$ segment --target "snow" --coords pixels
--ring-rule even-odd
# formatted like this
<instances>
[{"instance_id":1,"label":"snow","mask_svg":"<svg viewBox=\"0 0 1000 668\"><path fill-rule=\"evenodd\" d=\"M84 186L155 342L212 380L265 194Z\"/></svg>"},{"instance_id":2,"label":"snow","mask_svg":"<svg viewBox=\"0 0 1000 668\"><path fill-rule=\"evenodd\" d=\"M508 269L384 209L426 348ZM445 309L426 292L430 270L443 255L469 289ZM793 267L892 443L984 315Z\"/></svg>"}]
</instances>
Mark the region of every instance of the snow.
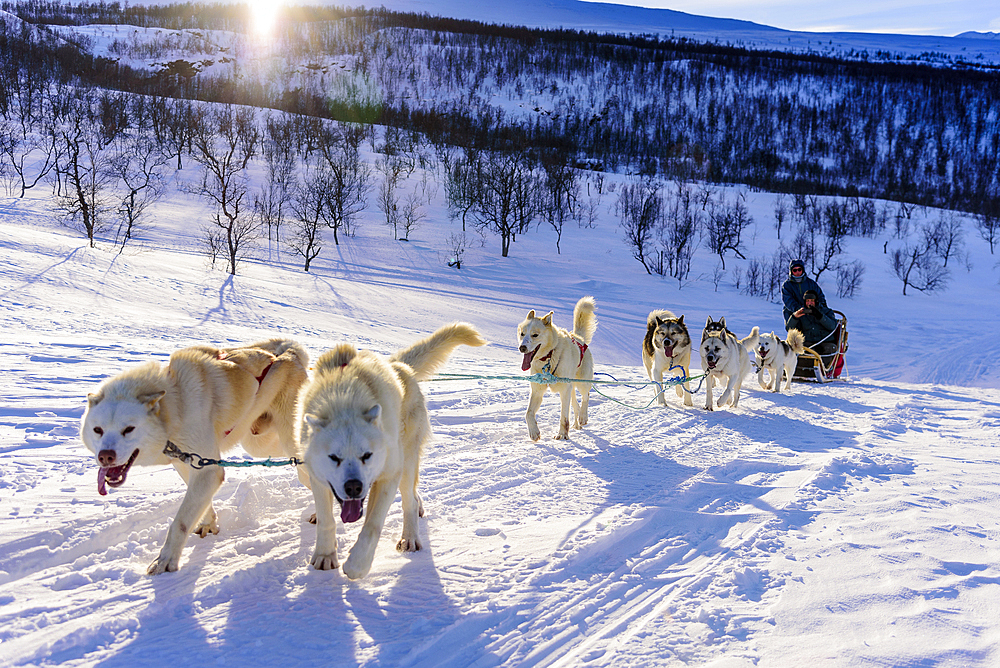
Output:
<instances>
[{"instance_id":1,"label":"snow","mask_svg":"<svg viewBox=\"0 0 1000 668\"><path fill-rule=\"evenodd\" d=\"M567 441L555 441L558 401L548 394L538 415L543 439L533 444L524 423L528 384L482 378L423 382L435 433L421 468L423 550L403 555L393 549L403 522L398 502L391 509L370 576L357 582L307 566L315 538L312 498L289 468L230 468L215 503L222 532L204 539L189 536L179 572L145 576L184 494L184 484L170 467L136 468L124 487L97 495L97 465L78 439L85 398L105 377L194 343L229 345L278 334L297 338L314 358L339 340L387 354L456 319L472 322L492 345L456 351L443 372L484 376L521 376L514 330L528 309L555 310L556 324L569 325L573 305L583 294L595 295L600 320L592 348L599 373L637 384L644 381L639 352L647 312L658 307L684 314L696 338L706 316L723 317L740 336L755 326L781 332L780 306L738 293L728 276L716 287L711 278L716 259L699 247L691 279L683 284L647 275L625 247L612 210L616 194L605 191L594 229L567 226L557 255L554 233L543 226L517 238L509 258L501 258L495 236L470 249L460 270L448 267L448 236L457 231L439 192L410 242L394 241L372 202L354 237L326 246L307 275L287 250L262 246L235 278L210 268L197 243L209 210L176 187L198 177L189 163L154 210L154 224L120 255L106 237L92 250L78 232L57 225L45 185L21 199L0 198L0 347L6 372L0 376L0 666L354 665L411 666L795 666L799 665L992 666L1000 662L1000 463L1000 358L997 261L964 216L967 262L956 262L947 291L903 296L900 282L889 273L883 244L892 237L847 240L847 259L864 261L868 273L855 300L837 299L828 274L819 281L849 321L848 379L825 385L795 383L791 394L763 392L748 375L739 408L705 412L703 388L688 409L671 393L666 407L635 410L653 398L650 388L611 387L591 396L591 422ZM771 224L775 195L747 191L747 205L755 220L747 257L770 256L779 243ZM360 526L338 527L340 553L352 546ZM915 223L938 218L940 211L916 209ZM625 176L608 175L605 188L625 183Z\"/></svg>"},{"instance_id":2,"label":"snow","mask_svg":"<svg viewBox=\"0 0 1000 668\"><path fill-rule=\"evenodd\" d=\"M234 278L208 267L196 244L205 206L176 190L156 207L155 226L120 256L105 239L92 250L78 233L54 224L46 190L37 188L24 199L0 201L0 308L3 312L0 441L0 656L4 665L184 665L189 662L268 665L587 665L994 665L1000 656L1000 505L996 485L1000 403L997 295L996 262L965 220L971 271L957 267L947 292L906 296L887 270L881 239L849 241L848 257L865 261L869 273L856 300L830 300L850 318L849 380L823 385L796 383L791 394L764 393L749 376L738 410L704 411L702 389L689 409L670 394L667 408L628 409L652 398L649 388L606 387L592 397L590 425L555 442L558 401L549 394L538 414L544 437L531 443L523 419L528 390L526 383L480 379L424 382L435 433L421 469L421 490L428 513L419 526L425 550L403 555L393 550L402 512L394 503L370 576L358 582L307 567L315 536L311 496L289 469L231 468L216 500L222 533L203 539L189 537L179 573L145 576L183 495L183 483L169 467L135 469L124 487L97 496L96 465L77 437L85 397L104 377L193 343L229 344L279 334L302 340L313 357L340 339L387 354L456 318L472 322L493 343L483 349L458 349L444 372L488 376L520 375L513 330L528 309L554 309L556 323L568 325L573 303L585 293L596 297L600 322L593 346L599 372L641 383L639 347L648 310L665 307L686 315L696 336L705 317L722 315L742 335L753 325L780 331L780 307L709 280L713 258L699 249L693 279L683 285L646 274L621 241L607 194L595 229L567 229L556 255L553 232L541 228L517 239L510 258L500 258L495 237L469 251L461 270L447 267L446 237L456 230L439 197L410 242L398 242L369 210L353 238L326 248L307 275L288 254L265 249ZM771 253L778 242L769 223L774 195L747 193L756 224L751 254ZM357 525L339 529L339 550L352 546ZM177 179L195 178L190 166Z\"/></svg>"}]
</instances>

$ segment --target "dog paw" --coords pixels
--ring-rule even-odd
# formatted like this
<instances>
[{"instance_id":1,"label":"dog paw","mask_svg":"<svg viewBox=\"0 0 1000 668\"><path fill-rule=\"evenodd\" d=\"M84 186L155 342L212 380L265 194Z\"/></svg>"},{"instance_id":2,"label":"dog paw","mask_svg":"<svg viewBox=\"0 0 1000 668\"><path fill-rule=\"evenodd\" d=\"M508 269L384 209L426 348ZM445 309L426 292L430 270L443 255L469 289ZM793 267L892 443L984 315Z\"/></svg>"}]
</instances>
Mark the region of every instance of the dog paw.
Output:
<instances>
[{"instance_id":1,"label":"dog paw","mask_svg":"<svg viewBox=\"0 0 1000 668\"><path fill-rule=\"evenodd\" d=\"M317 570L333 570L337 569L339 565L336 553L328 554L322 554L314 553L311 559L310 564Z\"/></svg>"},{"instance_id":2,"label":"dog paw","mask_svg":"<svg viewBox=\"0 0 1000 668\"><path fill-rule=\"evenodd\" d=\"M396 546L397 551L402 552L412 552L421 550L422 546L417 538L409 538L403 537L398 542Z\"/></svg>"},{"instance_id":3,"label":"dog paw","mask_svg":"<svg viewBox=\"0 0 1000 668\"><path fill-rule=\"evenodd\" d=\"M539 428L529 428L529 438L533 441L538 441L541 435Z\"/></svg>"},{"instance_id":4,"label":"dog paw","mask_svg":"<svg viewBox=\"0 0 1000 668\"><path fill-rule=\"evenodd\" d=\"M560 431L555 437L555 440L569 440L569 436L568 432L564 432Z\"/></svg>"},{"instance_id":5,"label":"dog paw","mask_svg":"<svg viewBox=\"0 0 1000 668\"><path fill-rule=\"evenodd\" d=\"M708 411L713 411L714 409L712 405L712 404L708 403L710 404L706 404L705 409Z\"/></svg>"},{"instance_id":6,"label":"dog paw","mask_svg":"<svg viewBox=\"0 0 1000 668\"><path fill-rule=\"evenodd\" d=\"M317 517L316 512L312 513L308 520L308 523L311 524L316 525L317 523Z\"/></svg>"},{"instance_id":7,"label":"dog paw","mask_svg":"<svg viewBox=\"0 0 1000 668\"><path fill-rule=\"evenodd\" d=\"M369 573L371 566L371 561L357 557L353 552L345 562L342 569L346 577L352 580L356 580L364 577Z\"/></svg>"},{"instance_id":8,"label":"dog paw","mask_svg":"<svg viewBox=\"0 0 1000 668\"><path fill-rule=\"evenodd\" d=\"M202 523L194 529L192 533L197 535L202 538L204 538L211 534L219 535L220 529L216 521L214 520L209 523Z\"/></svg>"},{"instance_id":9,"label":"dog paw","mask_svg":"<svg viewBox=\"0 0 1000 668\"><path fill-rule=\"evenodd\" d=\"M179 560L165 558L161 555L148 566L147 571L147 575L157 575L166 572L174 572L178 570L179 564Z\"/></svg>"}]
</instances>

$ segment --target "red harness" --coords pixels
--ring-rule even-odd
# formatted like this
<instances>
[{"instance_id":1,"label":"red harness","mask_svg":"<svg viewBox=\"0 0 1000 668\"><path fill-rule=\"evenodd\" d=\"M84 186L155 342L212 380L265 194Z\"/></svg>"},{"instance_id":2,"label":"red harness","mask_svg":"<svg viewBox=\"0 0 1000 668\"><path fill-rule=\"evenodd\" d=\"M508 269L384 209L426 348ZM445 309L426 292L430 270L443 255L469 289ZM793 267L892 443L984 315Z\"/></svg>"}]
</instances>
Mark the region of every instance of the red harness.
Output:
<instances>
[{"instance_id":1,"label":"red harness","mask_svg":"<svg viewBox=\"0 0 1000 668\"><path fill-rule=\"evenodd\" d=\"M582 364L585 353L589 346L585 343L574 338L571 340L577 345L580 350L580 360L578 363L578 369ZM539 359L539 361L545 361L550 360L553 354L555 349L553 349L545 356Z\"/></svg>"}]
</instances>

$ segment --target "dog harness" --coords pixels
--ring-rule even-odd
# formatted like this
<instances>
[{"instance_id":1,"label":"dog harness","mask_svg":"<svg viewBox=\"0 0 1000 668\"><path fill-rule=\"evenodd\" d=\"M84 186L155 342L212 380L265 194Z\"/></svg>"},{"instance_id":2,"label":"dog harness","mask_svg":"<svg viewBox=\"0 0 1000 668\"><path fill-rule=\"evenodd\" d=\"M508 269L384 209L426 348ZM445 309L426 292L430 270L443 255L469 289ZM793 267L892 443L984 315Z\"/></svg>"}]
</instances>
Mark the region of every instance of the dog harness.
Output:
<instances>
[{"instance_id":1,"label":"dog harness","mask_svg":"<svg viewBox=\"0 0 1000 668\"><path fill-rule=\"evenodd\" d=\"M585 343L574 338L570 339L577 345L580 350L580 360L577 365L578 369L582 364L584 357L585 353L589 346ZM539 359L539 361L550 361L555 349L553 349L545 356Z\"/></svg>"}]
</instances>

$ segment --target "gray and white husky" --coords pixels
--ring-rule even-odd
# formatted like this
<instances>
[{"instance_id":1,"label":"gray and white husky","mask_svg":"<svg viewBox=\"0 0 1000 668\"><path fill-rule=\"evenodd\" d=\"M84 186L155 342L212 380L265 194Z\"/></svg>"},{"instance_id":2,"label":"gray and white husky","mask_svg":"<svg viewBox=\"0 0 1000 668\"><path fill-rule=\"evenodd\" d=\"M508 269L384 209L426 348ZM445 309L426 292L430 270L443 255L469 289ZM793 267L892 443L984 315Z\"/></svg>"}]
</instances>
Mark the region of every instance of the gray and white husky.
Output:
<instances>
[{"instance_id":1,"label":"gray and white husky","mask_svg":"<svg viewBox=\"0 0 1000 668\"><path fill-rule=\"evenodd\" d=\"M726 388L718 402L719 408L730 401L733 408L737 408L743 379L751 369L749 353L759 342L759 328L755 326L747 337L739 339L726 328L725 317L715 322L710 316L706 324L700 349L703 369L708 375L706 381L706 410L713 410L713 388L716 378L721 382L724 376L727 382Z\"/></svg>"},{"instance_id":2,"label":"gray and white husky","mask_svg":"<svg viewBox=\"0 0 1000 668\"><path fill-rule=\"evenodd\" d=\"M676 367L675 372L679 371L685 379L690 376L691 341L687 327L684 322L684 316L676 317L669 309L652 310L647 317L647 329L642 346L642 360L649 379L662 384L664 372L671 374L671 369ZM685 406L693 406L693 401L688 381L675 385L677 396L683 398ZM667 405L662 387L656 387L657 400L660 405Z\"/></svg>"}]
</instances>

